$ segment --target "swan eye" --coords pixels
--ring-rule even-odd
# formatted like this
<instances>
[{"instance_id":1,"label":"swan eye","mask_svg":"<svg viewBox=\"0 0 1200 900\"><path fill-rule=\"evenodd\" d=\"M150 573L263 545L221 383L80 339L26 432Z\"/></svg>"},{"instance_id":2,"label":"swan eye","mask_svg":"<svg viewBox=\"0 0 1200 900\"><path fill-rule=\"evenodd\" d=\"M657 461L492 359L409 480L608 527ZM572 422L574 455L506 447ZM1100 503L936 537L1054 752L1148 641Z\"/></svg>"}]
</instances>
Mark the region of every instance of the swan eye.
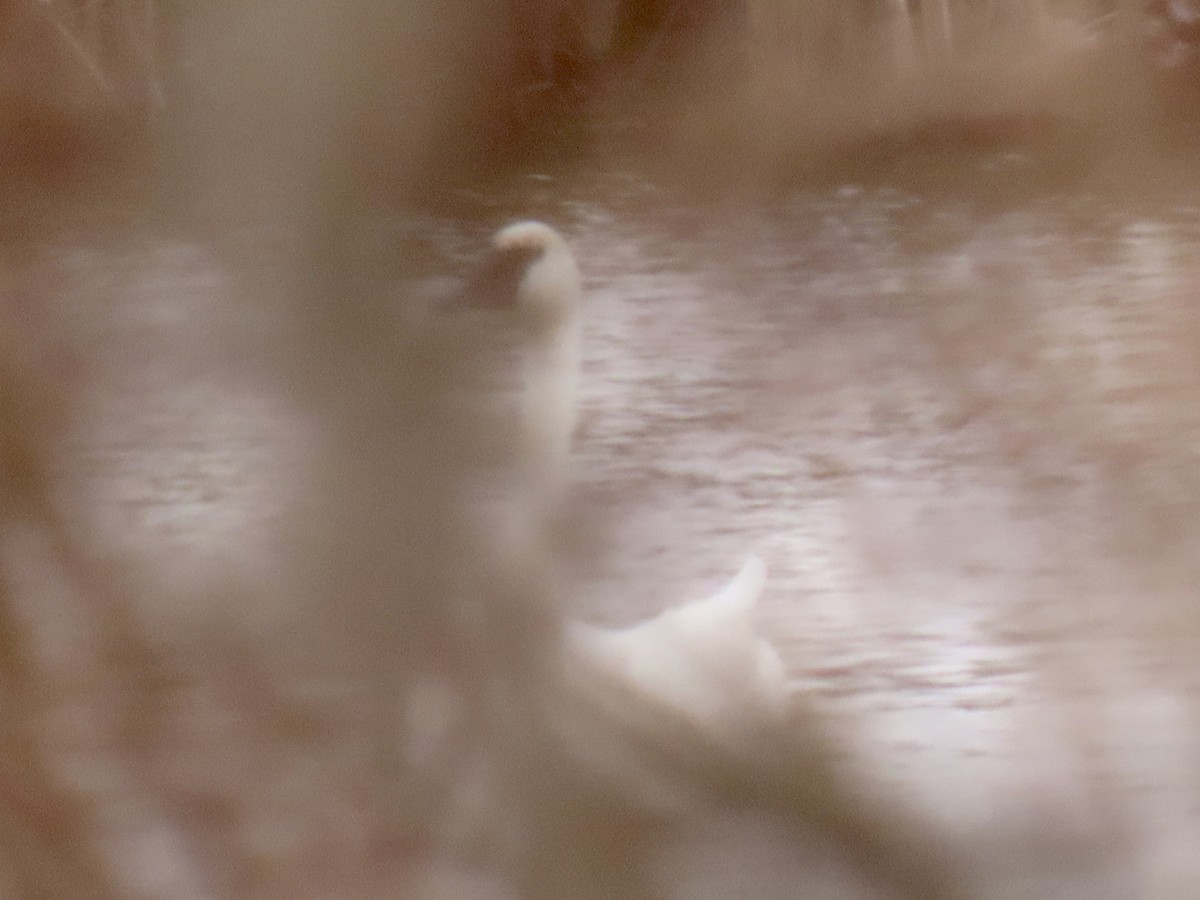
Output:
<instances>
[{"instance_id":1,"label":"swan eye","mask_svg":"<svg viewBox=\"0 0 1200 900\"><path fill-rule=\"evenodd\" d=\"M520 283L530 265L542 255L543 248L519 245L498 249L493 252L469 284L468 294L473 304L485 308L500 309L513 307L516 303Z\"/></svg>"}]
</instances>

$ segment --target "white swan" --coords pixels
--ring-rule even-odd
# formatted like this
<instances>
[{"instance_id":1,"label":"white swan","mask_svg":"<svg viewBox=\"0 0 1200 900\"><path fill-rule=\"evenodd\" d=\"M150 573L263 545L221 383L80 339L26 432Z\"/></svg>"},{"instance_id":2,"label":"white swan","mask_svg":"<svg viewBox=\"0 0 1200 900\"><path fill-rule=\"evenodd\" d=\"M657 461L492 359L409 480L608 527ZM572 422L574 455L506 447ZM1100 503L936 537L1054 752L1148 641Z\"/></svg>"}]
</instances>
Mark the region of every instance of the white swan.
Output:
<instances>
[{"instance_id":1,"label":"white swan","mask_svg":"<svg viewBox=\"0 0 1200 900\"><path fill-rule=\"evenodd\" d=\"M776 648L754 632L753 611L765 584L766 568L760 557L751 554L738 574L723 588L708 598L670 608L654 618L620 630L575 622L567 630L568 648L620 675L630 685L705 723L726 723L746 712L781 714L789 692L785 669ZM579 270L568 244L554 229L538 221L521 221L501 229L493 239L493 254L485 271L492 302L511 306L523 332L520 411L523 455L536 501L559 502L568 481L570 447L577 420L577 398L582 346L582 290Z\"/></svg>"},{"instance_id":2,"label":"white swan","mask_svg":"<svg viewBox=\"0 0 1200 900\"><path fill-rule=\"evenodd\" d=\"M833 744L825 739L818 716L794 718L782 662L774 647L754 632L752 613L766 580L765 564L752 554L735 578L709 598L680 605L626 629L606 629L580 622L566 623L546 667L531 670L537 681L514 687L503 670L487 693L486 730L471 760L448 776L438 840L486 869L508 869L522 893L539 897L603 898L661 892L669 843L692 829L671 826L702 821L716 811L761 811L809 843L815 830L838 842L889 895L935 900L959 900L951 871L925 846L919 829L907 829L881 806L864 805L861 784L847 789ZM496 297L517 313L529 345L522 361L522 423L528 448L556 481L536 496L549 497L566 481L580 353L579 274L568 246L556 232L540 223L522 222L498 232L490 272ZM511 542L500 559L521 573L545 567L548 520L541 505L518 510L500 539ZM446 701L434 693L428 702L439 719ZM438 759L446 742L435 735L434 750L421 755Z\"/></svg>"}]
</instances>

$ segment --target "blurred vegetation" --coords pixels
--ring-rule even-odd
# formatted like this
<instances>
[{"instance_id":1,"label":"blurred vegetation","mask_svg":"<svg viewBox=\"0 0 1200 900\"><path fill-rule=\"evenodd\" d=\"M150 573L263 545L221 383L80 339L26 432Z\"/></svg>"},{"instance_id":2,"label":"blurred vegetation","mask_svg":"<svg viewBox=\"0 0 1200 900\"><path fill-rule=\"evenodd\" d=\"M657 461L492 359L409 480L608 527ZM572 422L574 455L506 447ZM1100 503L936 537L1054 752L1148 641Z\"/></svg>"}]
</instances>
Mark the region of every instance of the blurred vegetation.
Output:
<instances>
[{"instance_id":1,"label":"blurred vegetation","mask_svg":"<svg viewBox=\"0 0 1200 900\"><path fill-rule=\"evenodd\" d=\"M847 145L924 140L992 141L1042 136L1065 124L1115 131L1166 99L1165 119L1189 104L1194 34L1172 18L1174 7L1131 0L781 0L751 3L740 0L510 0L473 6L467 20L438 52L440 78L473 86L458 96L454 133L431 138L444 177L477 169L596 127L615 137L623 122L655 143L713 152L718 145L777 167L813 151L839 155ZM372 37L425 31L399 4L379 4L342 36L354 59L324 59L338 43L290 39L316 15L308 6L273 2L208 4L204 10L167 0L19 1L5 5L0 74L0 130L6 167L24 166L55 177L117 166L152 148L175 167L195 165L198 142L210 167L227 173L230 163L251 167L241 188L274 176L296 149L293 137L307 108L296 88L331 64L368 89L353 102L371 104L378 129L400 128L390 103L405 86L369 77L395 49L371 45ZM378 133L381 150L400 152Z\"/></svg>"}]
</instances>

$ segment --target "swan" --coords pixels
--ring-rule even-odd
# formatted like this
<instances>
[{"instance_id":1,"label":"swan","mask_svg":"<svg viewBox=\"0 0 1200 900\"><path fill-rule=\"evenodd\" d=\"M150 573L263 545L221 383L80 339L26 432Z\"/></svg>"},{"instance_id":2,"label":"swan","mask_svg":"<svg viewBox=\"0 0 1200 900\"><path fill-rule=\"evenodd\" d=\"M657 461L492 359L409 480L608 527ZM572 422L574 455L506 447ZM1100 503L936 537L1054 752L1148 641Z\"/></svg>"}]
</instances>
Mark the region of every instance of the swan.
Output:
<instances>
[{"instance_id":1,"label":"swan","mask_svg":"<svg viewBox=\"0 0 1200 900\"><path fill-rule=\"evenodd\" d=\"M836 753L815 716L797 719L793 705L785 670L776 647L756 633L752 616L768 577L764 560L752 553L735 576L713 595L676 605L623 629L557 618L549 669L538 669L532 704L502 678L489 713L489 733L464 772L449 781L438 839L481 864L509 866L528 896L595 898L647 893L672 824L683 824L722 808L758 810L809 841L814 826L842 845L870 877L910 898L961 900L952 879L914 830L904 829L844 784ZM581 279L574 256L563 237L544 223L526 221L499 230L475 295L512 312L522 331L519 423L535 507L518 504L491 550L518 574L546 569L545 536L552 526L544 500L559 502L568 479L582 343ZM438 745L426 756L442 757Z\"/></svg>"},{"instance_id":2,"label":"swan","mask_svg":"<svg viewBox=\"0 0 1200 900\"><path fill-rule=\"evenodd\" d=\"M783 712L789 691L785 668L776 647L756 634L752 615L766 583L766 565L759 556L751 554L733 579L713 595L671 607L655 617L626 628L609 628L576 621L567 625L567 649L617 675L634 688L699 721L718 726L752 710L774 716ZM521 464L529 476L529 491L534 504L559 504L568 485L571 441L577 424L577 394L580 377L583 327L581 275L572 250L558 231L539 221L518 221L499 230L492 239L492 252L476 283L486 305L509 308L521 334L519 421Z\"/></svg>"}]
</instances>

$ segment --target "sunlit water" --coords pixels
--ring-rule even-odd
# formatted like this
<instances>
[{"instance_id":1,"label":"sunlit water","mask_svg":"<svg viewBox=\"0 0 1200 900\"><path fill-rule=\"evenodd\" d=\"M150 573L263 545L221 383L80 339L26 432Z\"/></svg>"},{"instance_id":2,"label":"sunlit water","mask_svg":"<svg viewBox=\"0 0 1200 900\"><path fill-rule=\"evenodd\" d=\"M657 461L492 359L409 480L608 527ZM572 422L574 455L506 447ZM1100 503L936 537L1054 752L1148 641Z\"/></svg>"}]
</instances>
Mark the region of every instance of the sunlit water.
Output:
<instances>
[{"instance_id":1,"label":"sunlit water","mask_svg":"<svg viewBox=\"0 0 1200 900\"><path fill-rule=\"evenodd\" d=\"M583 422L577 444L576 500L596 522L596 554L579 572L579 614L621 623L705 592L732 574L750 550L764 555L771 572L760 623L783 650L798 688L844 729L852 761L874 764L934 815L1012 852L1028 878L1030 861L1078 871L1087 896L1181 897L1200 890L1200 868L1186 852L1200 798L1193 596L1200 577L1196 452L1200 420L1200 313L1192 310L1200 264L1200 194L1112 201L1095 188L1045 192L1021 188L1028 159L1004 157L976 164L982 190L933 191L886 183L835 184L756 204L684 203L639 176L618 171L520 181L501 199L455 198L471 214L382 226L370 255L423 231L429 276L457 275L493 227L514 216L544 217L565 230L579 256L588 287ZM75 485L115 552L170 562L145 567L179 598L178 608L147 613L163 634L200 617L223 577L269 580L281 539L275 525L302 465L305 430L276 392L242 373L255 314L209 248L195 242L149 240L116 256L89 247L52 248L68 303L80 305L80 332L100 336L114 364L99 360L76 441L82 474ZM1118 872L1102 856L1063 863L1067 848L1099 846L1118 832L1135 850ZM1057 851L1029 852L1020 834L1053 835Z\"/></svg>"}]
</instances>

